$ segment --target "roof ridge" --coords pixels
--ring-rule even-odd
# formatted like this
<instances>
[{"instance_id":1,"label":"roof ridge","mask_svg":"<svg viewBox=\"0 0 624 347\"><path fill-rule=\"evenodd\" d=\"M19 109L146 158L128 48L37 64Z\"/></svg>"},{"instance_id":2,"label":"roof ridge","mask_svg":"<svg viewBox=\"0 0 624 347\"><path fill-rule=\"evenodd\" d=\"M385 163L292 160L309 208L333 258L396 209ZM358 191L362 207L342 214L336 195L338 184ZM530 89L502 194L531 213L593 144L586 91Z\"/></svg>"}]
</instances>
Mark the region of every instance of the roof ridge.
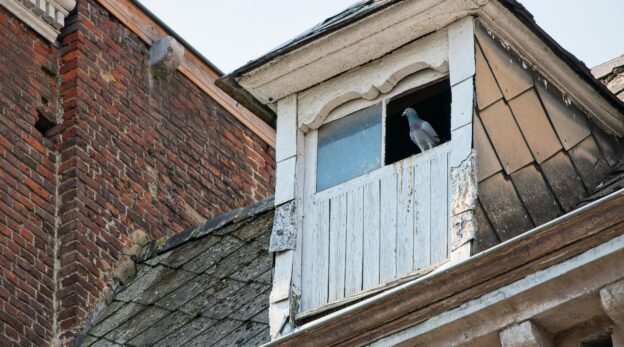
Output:
<instances>
[{"instance_id":1,"label":"roof ridge","mask_svg":"<svg viewBox=\"0 0 624 347\"><path fill-rule=\"evenodd\" d=\"M621 55L610 60L600 64L592 68L591 71L595 78L600 79L605 77L611 74L613 70L621 66L624 66L624 54Z\"/></svg>"},{"instance_id":2,"label":"roof ridge","mask_svg":"<svg viewBox=\"0 0 624 347\"><path fill-rule=\"evenodd\" d=\"M133 257L136 263L142 263L157 255L161 254L180 246L190 241L202 238L210 234L214 231L231 224L236 223L260 214L274 209L274 197L268 197L256 203L243 207L234 209L214 217L206 220L205 222L168 237L163 237L156 240L152 240L145 246L147 250L140 256Z\"/></svg>"}]
</instances>

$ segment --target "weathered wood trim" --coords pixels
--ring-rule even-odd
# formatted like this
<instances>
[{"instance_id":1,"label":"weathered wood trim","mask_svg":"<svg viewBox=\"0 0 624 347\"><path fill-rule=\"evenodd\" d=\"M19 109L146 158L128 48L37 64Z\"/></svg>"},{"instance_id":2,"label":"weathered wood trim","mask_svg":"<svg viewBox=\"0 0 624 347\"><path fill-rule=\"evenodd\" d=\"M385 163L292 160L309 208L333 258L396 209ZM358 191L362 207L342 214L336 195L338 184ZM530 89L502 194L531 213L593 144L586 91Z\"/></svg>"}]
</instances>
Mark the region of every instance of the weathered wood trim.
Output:
<instances>
[{"instance_id":1,"label":"weathered wood trim","mask_svg":"<svg viewBox=\"0 0 624 347\"><path fill-rule=\"evenodd\" d=\"M195 54L187 49L184 58L178 70L205 93L212 98L237 119L273 148L275 147L275 130L257 116L246 109L215 85L215 81L220 77L219 73L210 67ZM146 43L151 44L161 38L171 34L131 1L119 0L98 0L99 3Z\"/></svg>"},{"instance_id":2,"label":"weathered wood trim","mask_svg":"<svg viewBox=\"0 0 624 347\"><path fill-rule=\"evenodd\" d=\"M561 262L620 235L624 234L624 191L621 190L492 248L450 268L438 271L358 303L301 327L294 332L269 344L285 346L325 345L329 346L339 344L357 345L370 342L473 299L518 280L527 275Z\"/></svg>"},{"instance_id":3,"label":"weathered wood trim","mask_svg":"<svg viewBox=\"0 0 624 347\"><path fill-rule=\"evenodd\" d=\"M354 100L366 100L373 104L399 94L398 90L405 91L407 86L414 88L432 82L438 76L448 74L448 36L446 30L441 30L428 36L411 43L361 67L337 76L298 94L298 105L299 127L304 131L318 128L329 120L334 120L347 112L339 111L340 107ZM366 103L360 101L357 107Z\"/></svg>"},{"instance_id":4,"label":"weathered wood trim","mask_svg":"<svg viewBox=\"0 0 624 347\"><path fill-rule=\"evenodd\" d=\"M412 41L442 28L477 11L482 0L475 1L471 0L426 0L422 1L402 1L378 13L362 19L354 25L350 25L338 31L331 33L300 48L279 57L279 63L268 63L236 77L239 84L262 103L267 104L293 93L302 91L334 76L378 58Z\"/></svg>"}]
</instances>

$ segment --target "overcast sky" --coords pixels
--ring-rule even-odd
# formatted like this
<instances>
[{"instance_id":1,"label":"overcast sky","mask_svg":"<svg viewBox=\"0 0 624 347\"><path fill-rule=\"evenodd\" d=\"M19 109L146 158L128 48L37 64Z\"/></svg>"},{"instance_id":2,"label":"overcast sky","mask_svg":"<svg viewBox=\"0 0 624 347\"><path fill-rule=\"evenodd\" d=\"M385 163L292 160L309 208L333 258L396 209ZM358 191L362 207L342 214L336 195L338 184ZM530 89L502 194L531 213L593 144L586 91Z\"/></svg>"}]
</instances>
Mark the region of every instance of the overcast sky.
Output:
<instances>
[{"instance_id":1,"label":"overcast sky","mask_svg":"<svg viewBox=\"0 0 624 347\"><path fill-rule=\"evenodd\" d=\"M140 0L141 2L220 69L227 73L262 55L328 17L332 16L355 2L354 0L154 0ZM624 54L624 36L622 32L624 25L624 0L520 0L535 17L539 25L564 47L586 63L589 68Z\"/></svg>"}]
</instances>

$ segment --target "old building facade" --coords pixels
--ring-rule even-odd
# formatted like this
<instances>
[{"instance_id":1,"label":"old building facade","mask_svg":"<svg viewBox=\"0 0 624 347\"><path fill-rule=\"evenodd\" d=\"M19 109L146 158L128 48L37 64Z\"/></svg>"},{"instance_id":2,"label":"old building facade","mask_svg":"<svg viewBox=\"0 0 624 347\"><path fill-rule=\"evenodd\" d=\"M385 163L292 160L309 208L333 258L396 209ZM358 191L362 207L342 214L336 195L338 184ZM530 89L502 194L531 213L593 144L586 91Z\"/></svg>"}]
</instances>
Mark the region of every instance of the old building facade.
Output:
<instances>
[{"instance_id":1,"label":"old building facade","mask_svg":"<svg viewBox=\"0 0 624 347\"><path fill-rule=\"evenodd\" d=\"M359 2L265 56L226 76L137 2L118 0L0 0L0 193L0 346L231 346L236 345L383 346L624 346L624 204L621 139L624 134L624 61L621 56L590 71L543 32L520 4L512 0L383 0ZM424 128L425 121L439 138L431 149L413 143L413 132ZM410 108L421 118L407 120Z\"/></svg>"}]
</instances>

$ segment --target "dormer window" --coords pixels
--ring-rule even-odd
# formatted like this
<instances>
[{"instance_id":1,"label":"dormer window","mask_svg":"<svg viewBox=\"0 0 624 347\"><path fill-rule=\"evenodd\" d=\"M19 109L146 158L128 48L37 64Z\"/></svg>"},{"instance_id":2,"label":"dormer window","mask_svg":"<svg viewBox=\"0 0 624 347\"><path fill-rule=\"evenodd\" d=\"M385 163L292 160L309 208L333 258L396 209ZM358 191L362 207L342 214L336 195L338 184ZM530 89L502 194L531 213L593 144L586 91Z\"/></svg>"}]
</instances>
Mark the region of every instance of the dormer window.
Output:
<instances>
[{"instance_id":1,"label":"dormer window","mask_svg":"<svg viewBox=\"0 0 624 347\"><path fill-rule=\"evenodd\" d=\"M449 141L451 136L450 126L451 102L451 93L448 78L425 86L410 90L392 98L361 109L322 125L318 131L318 142L316 192L322 191L374 171L385 165L389 165L422 152L410 132L417 134L422 127L422 120L430 125L438 136L435 146ZM411 120L406 113L406 109L413 109L417 118ZM429 136L425 131L422 136Z\"/></svg>"},{"instance_id":2,"label":"dormer window","mask_svg":"<svg viewBox=\"0 0 624 347\"><path fill-rule=\"evenodd\" d=\"M472 224L471 210L474 185L464 183L473 176L472 134L474 55L472 19L467 18L447 28L425 36L352 70L336 75L277 101L277 160L275 250L293 249L292 262L283 268L292 270L292 287L298 292L296 319L306 319L322 310L356 300L411 278L415 274L468 257L473 233L468 229ZM272 296L281 297L287 293L281 285ZM465 197L462 204L452 204L454 196ZM453 224L464 225L459 232L451 234ZM295 233L297 238L282 237Z\"/></svg>"}]
</instances>

